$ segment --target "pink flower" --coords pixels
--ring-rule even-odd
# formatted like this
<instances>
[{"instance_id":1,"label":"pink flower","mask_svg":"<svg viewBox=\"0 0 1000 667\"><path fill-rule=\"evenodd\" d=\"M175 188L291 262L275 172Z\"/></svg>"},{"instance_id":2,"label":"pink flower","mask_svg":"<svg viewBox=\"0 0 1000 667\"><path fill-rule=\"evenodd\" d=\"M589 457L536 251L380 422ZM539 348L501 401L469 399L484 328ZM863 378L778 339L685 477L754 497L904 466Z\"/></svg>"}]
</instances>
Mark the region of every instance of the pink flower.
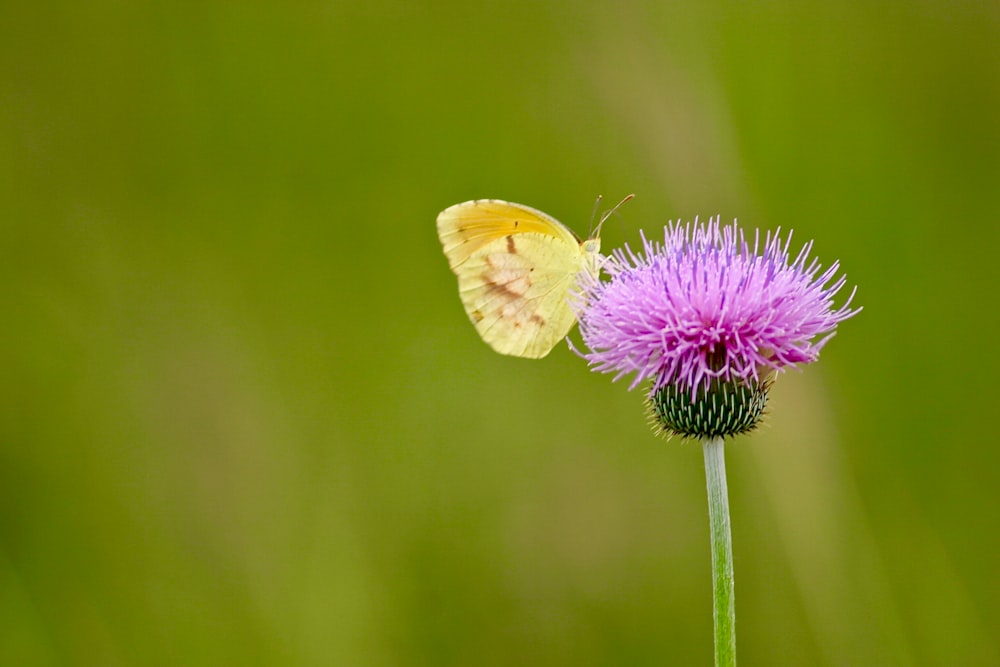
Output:
<instances>
[{"instance_id":1,"label":"pink flower","mask_svg":"<svg viewBox=\"0 0 1000 667\"><path fill-rule=\"evenodd\" d=\"M667 385L690 392L693 401L700 388L707 393L714 381L757 383L785 367L815 361L839 323L861 311L850 307L856 287L841 307L835 308L832 300L846 282L843 276L837 277L838 261L822 272L817 259L807 259L813 243L809 242L792 261L788 253L791 234L783 240L779 232L767 233L761 246L761 232L755 231L750 244L736 223L720 228L718 216L707 223L671 224L665 227L663 244L643 238L643 253L636 254L627 246L608 257L602 267L611 280L584 276L575 300L583 339L588 351L581 354L595 371L615 373L615 380L634 372L630 389L652 378L651 396Z\"/></svg>"}]
</instances>

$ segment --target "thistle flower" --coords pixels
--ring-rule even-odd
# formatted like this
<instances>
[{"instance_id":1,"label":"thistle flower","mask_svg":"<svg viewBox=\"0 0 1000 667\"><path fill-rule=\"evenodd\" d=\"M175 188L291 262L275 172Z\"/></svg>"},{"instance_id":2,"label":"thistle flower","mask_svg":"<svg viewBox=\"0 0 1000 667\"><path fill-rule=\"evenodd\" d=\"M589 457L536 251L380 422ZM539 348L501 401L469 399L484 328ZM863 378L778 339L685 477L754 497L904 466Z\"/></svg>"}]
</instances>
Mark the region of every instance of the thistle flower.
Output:
<instances>
[{"instance_id":1,"label":"thistle flower","mask_svg":"<svg viewBox=\"0 0 1000 667\"><path fill-rule=\"evenodd\" d=\"M671 223L665 228L663 244L643 239L643 251L637 254L629 248L615 251L602 265L610 280L591 275L582 278L574 302L587 352L581 353L595 371L615 373L615 380L634 372L632 387L651 380L648 405L658 431L702 439L706 470L711 544L716 667L735 667L735 608L732 547L724 457L724 438L753 429L762 417L772 376L787 367L815 361L839 323L860 311L850 307L854 290L843 305L835 309L833 299L846 283L836 261L824 271L816 259L810 259L811 241L792 260L789 251L791 233L784 240L779 231L762 236L755 230L751 244L736 223L721 228L717 217L704 224Z\"/></svg>"},{"instance_id":2,"label":"thistle flower","mask_svg":"<svg viewBox=\"0 0 1000 667\"><path fill-rule=\"evenodd\" d=\"M615 380L634 372L631 388L651 379L650 400L654 416L665 431L697 437L732 435L753 428L762 413L771 376L787 367L815 361L839 323L860 311L850 307L854 291L840 308L834 308L833 299L846 283L836 261L824 271L817 260L809 258L813 243L807 243L792 260L788 252L792 234L783 239L779 231L764 236L756 230L750 243L736 223L721 228L718 216L707 223L672 223L665 227L663 244L644 239L641 254L627 247L615 251L602 266L611 279L583 278L576 301L583 340L589 351L581 353L595 371L615 373Z\"/></svg>"}]
</instances>

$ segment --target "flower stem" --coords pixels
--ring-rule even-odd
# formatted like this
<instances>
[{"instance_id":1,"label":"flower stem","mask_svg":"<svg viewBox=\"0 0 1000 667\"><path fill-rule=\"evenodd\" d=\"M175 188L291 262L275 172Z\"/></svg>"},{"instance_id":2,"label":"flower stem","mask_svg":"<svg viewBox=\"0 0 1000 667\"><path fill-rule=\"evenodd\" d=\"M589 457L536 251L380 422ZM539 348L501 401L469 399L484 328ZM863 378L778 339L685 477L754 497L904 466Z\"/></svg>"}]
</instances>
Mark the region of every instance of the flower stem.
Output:
<instances>
[{"instance_id":1,"label":"flower stem","mask_svg":"<svg viewBox=\"0 0 1000 667\"><path fill-rule=\"evenodd\" d=\"M711 540L715 658L715 667L732 667L736 665L735 640L735 612L732 549L724 453L724 440L720 437L703 440L708 497Z\"/></svg>"}]
</instances>

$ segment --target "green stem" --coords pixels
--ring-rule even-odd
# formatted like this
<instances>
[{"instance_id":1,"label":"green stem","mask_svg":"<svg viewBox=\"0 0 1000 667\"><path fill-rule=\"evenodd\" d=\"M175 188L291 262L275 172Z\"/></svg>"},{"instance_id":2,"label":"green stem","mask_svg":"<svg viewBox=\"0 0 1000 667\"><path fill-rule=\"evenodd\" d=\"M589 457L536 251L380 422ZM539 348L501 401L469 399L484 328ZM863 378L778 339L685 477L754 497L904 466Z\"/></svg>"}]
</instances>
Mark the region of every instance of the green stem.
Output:
<instances>
[{"instance_id":1,"label":"green stem","mask_svg":"<svg viewBox=\"0 0 1000 667\"><path fill-rule=\"evenodd\" d=\"M735 643L735 611L732 551L723 439L718 437L703 441L709 508L713 587L713 607L715 650L715 667L734 667L736 662Z\"/></svg>"}]
</instances>

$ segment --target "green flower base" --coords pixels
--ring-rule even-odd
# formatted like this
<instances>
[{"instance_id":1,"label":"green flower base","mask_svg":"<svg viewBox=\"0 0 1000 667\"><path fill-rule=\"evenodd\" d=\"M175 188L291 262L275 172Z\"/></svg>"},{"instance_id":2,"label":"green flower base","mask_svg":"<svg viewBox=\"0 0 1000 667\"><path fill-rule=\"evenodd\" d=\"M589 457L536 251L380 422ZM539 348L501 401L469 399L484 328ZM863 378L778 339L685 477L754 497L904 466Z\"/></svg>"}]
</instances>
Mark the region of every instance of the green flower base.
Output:
<instances>
[{"instance_id":1,"label":"green flower base","mask_svg":"<svg viewBox=\"0 0 1000 667\"><path fill-rule=\"evenodd\" d=\"M759 424L765 409L770 381L747 383L739 381L714 381L708 390L699 390L693 401L689 388L680 389L672 385L665 385L649 397L648 404L651 421L655 429L663 434L702 439L733 436L751 431Z\"/></svg>"}]
</instances>

